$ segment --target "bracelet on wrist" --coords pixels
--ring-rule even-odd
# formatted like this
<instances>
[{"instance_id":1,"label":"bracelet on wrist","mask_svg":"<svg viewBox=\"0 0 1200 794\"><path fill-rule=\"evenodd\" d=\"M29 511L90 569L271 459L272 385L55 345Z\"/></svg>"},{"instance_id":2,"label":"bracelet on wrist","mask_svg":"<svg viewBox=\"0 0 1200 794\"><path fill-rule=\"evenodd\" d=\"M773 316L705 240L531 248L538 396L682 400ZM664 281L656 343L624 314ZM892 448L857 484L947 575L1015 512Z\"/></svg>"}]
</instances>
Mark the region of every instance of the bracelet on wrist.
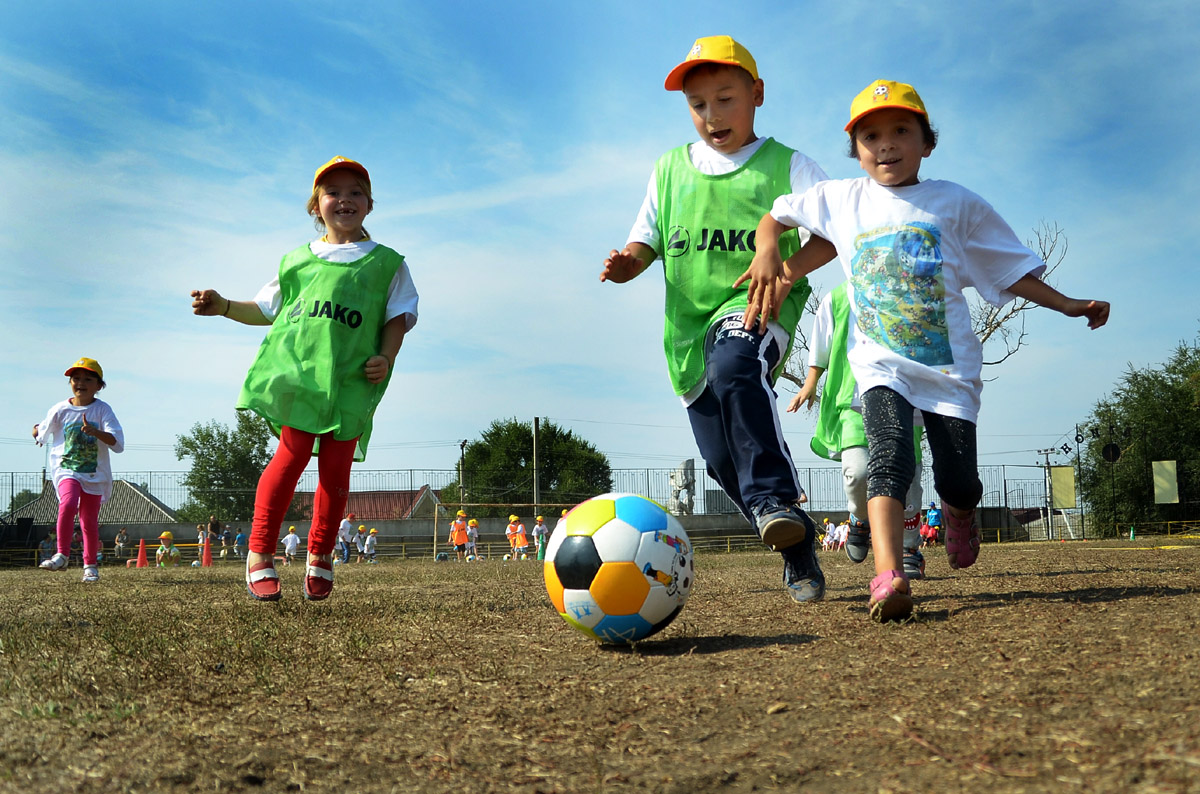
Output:
<instances>
[{"instance_id":1,"label":"bracelet on wrist","mask_svg":"<svg viewBox=\"0 0 1200 794\"><path fill-rule=\"evenodd\" d=\"M223 317L227 317L231 306L231 301L228 299L225 300L227 301L225 310L222 314Z\"/></svg>"}]
</instances>

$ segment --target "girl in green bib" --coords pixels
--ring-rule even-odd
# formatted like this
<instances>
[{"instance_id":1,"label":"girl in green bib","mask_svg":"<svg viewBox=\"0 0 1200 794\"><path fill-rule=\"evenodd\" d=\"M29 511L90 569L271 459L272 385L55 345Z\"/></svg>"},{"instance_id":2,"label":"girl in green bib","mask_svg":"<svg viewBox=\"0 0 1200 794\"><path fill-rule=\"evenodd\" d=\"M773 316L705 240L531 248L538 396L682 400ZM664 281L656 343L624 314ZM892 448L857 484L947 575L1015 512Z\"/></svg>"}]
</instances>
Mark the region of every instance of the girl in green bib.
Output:
<instances>
[{"instance_id":1,"label":"girl in green bib","mask_svg":"<svg viewBox=\"0 0 1200 794\"><path fill-rule=\"evenodd\" d=\"M276 277L250 301L231 301L213 290L192 290L194 314L227 317L243 324L271 326L248 373L235 407L252 411L268 420L280 443L259 481L247 557L246 586L253 599L275 601L282 596L273 561L280 528L300 477L313 454L318 456L319 480L314 501L302 595L309 600L327 599L333 584L332 552L347 500L351 463L365 458L374 412L388 384L404 336L416 324L418 296L403 256L371 240L362 223L373 207L369 174L360 163L337 156L317 169L307 209L325 236L284 255Z\"/></svg>"}]
</instances>

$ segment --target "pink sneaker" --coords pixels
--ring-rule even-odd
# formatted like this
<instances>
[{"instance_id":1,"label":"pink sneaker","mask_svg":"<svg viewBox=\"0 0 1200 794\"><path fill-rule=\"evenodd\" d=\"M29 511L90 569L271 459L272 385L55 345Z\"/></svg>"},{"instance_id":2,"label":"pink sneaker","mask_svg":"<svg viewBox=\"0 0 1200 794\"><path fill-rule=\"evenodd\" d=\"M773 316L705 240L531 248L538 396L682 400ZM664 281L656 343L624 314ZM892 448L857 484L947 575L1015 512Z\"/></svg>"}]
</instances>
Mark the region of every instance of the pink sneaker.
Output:
<instances>
[{"instance_id":1,"label":"pink sneaker","mask_svg":"<svg viewBox=\"0 0 1200 794\"><path fill-rule=\"evenodd\" d=\"M979 554L981 543L979 530L975 523L976 513L974 509L964 518L955 518L943 500L942 505L943 520L945 525L945 546L950 567L954 569L967 568L974 564Z\"/></svg>"}]
</instances>

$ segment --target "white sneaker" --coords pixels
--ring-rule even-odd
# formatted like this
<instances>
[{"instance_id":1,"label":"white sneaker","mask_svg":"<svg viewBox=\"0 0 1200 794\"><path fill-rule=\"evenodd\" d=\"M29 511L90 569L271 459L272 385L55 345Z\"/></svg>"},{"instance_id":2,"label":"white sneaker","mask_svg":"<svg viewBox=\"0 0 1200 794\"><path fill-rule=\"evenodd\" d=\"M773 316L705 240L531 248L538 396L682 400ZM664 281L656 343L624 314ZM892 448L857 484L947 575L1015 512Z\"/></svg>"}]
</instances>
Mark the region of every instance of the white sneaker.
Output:
<instances>
[{"instance_id":1,"label":"white sneaker","mask_svg":"<svg viewBox=\"0 0 1200 794\"><path fill-rule=\"evenodd\" d=\"M68 563L68 557L60 553L57 553L50 558L42 562L39 567L43 569L54 571L60 570L66 567Z\"/></svg>"},{"instance_id":2,"label":"white sneaker","mask_svg":"<svg viewBox=\"0 0 1200 794\"><path fill-rule=\"evenodd\" d=\"M87 583L99 582L99 570L97 566L85 566L83 570L84 572L82 579L82 582Z\"/></svg>"}]
</instances>

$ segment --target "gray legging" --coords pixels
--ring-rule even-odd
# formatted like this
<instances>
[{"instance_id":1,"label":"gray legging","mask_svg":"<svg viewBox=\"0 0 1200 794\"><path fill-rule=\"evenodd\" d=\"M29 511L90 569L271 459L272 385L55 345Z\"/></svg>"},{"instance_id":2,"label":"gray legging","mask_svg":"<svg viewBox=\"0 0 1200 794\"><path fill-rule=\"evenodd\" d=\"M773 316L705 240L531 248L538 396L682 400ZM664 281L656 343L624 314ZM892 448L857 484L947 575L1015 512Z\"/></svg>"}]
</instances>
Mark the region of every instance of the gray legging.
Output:
<instances>
[{"instance_id":1,"label":"gray legging","mask_svg":"<svg viewBox=\"0 0 1200 794\"><path fill-rule=\"evenodd\" d=\"M878 496L887 496L904 503L916 466L913 442L913 405L891 388L880 386L869 390L862 395L864 427L870 450L870 461L868 467L868 499ZM931 452L935 489L947 504L961 510L974 509L982 495L982 485L977 468L976 425L966 420L922 411Z\"/></svg>"}]
</instances>

